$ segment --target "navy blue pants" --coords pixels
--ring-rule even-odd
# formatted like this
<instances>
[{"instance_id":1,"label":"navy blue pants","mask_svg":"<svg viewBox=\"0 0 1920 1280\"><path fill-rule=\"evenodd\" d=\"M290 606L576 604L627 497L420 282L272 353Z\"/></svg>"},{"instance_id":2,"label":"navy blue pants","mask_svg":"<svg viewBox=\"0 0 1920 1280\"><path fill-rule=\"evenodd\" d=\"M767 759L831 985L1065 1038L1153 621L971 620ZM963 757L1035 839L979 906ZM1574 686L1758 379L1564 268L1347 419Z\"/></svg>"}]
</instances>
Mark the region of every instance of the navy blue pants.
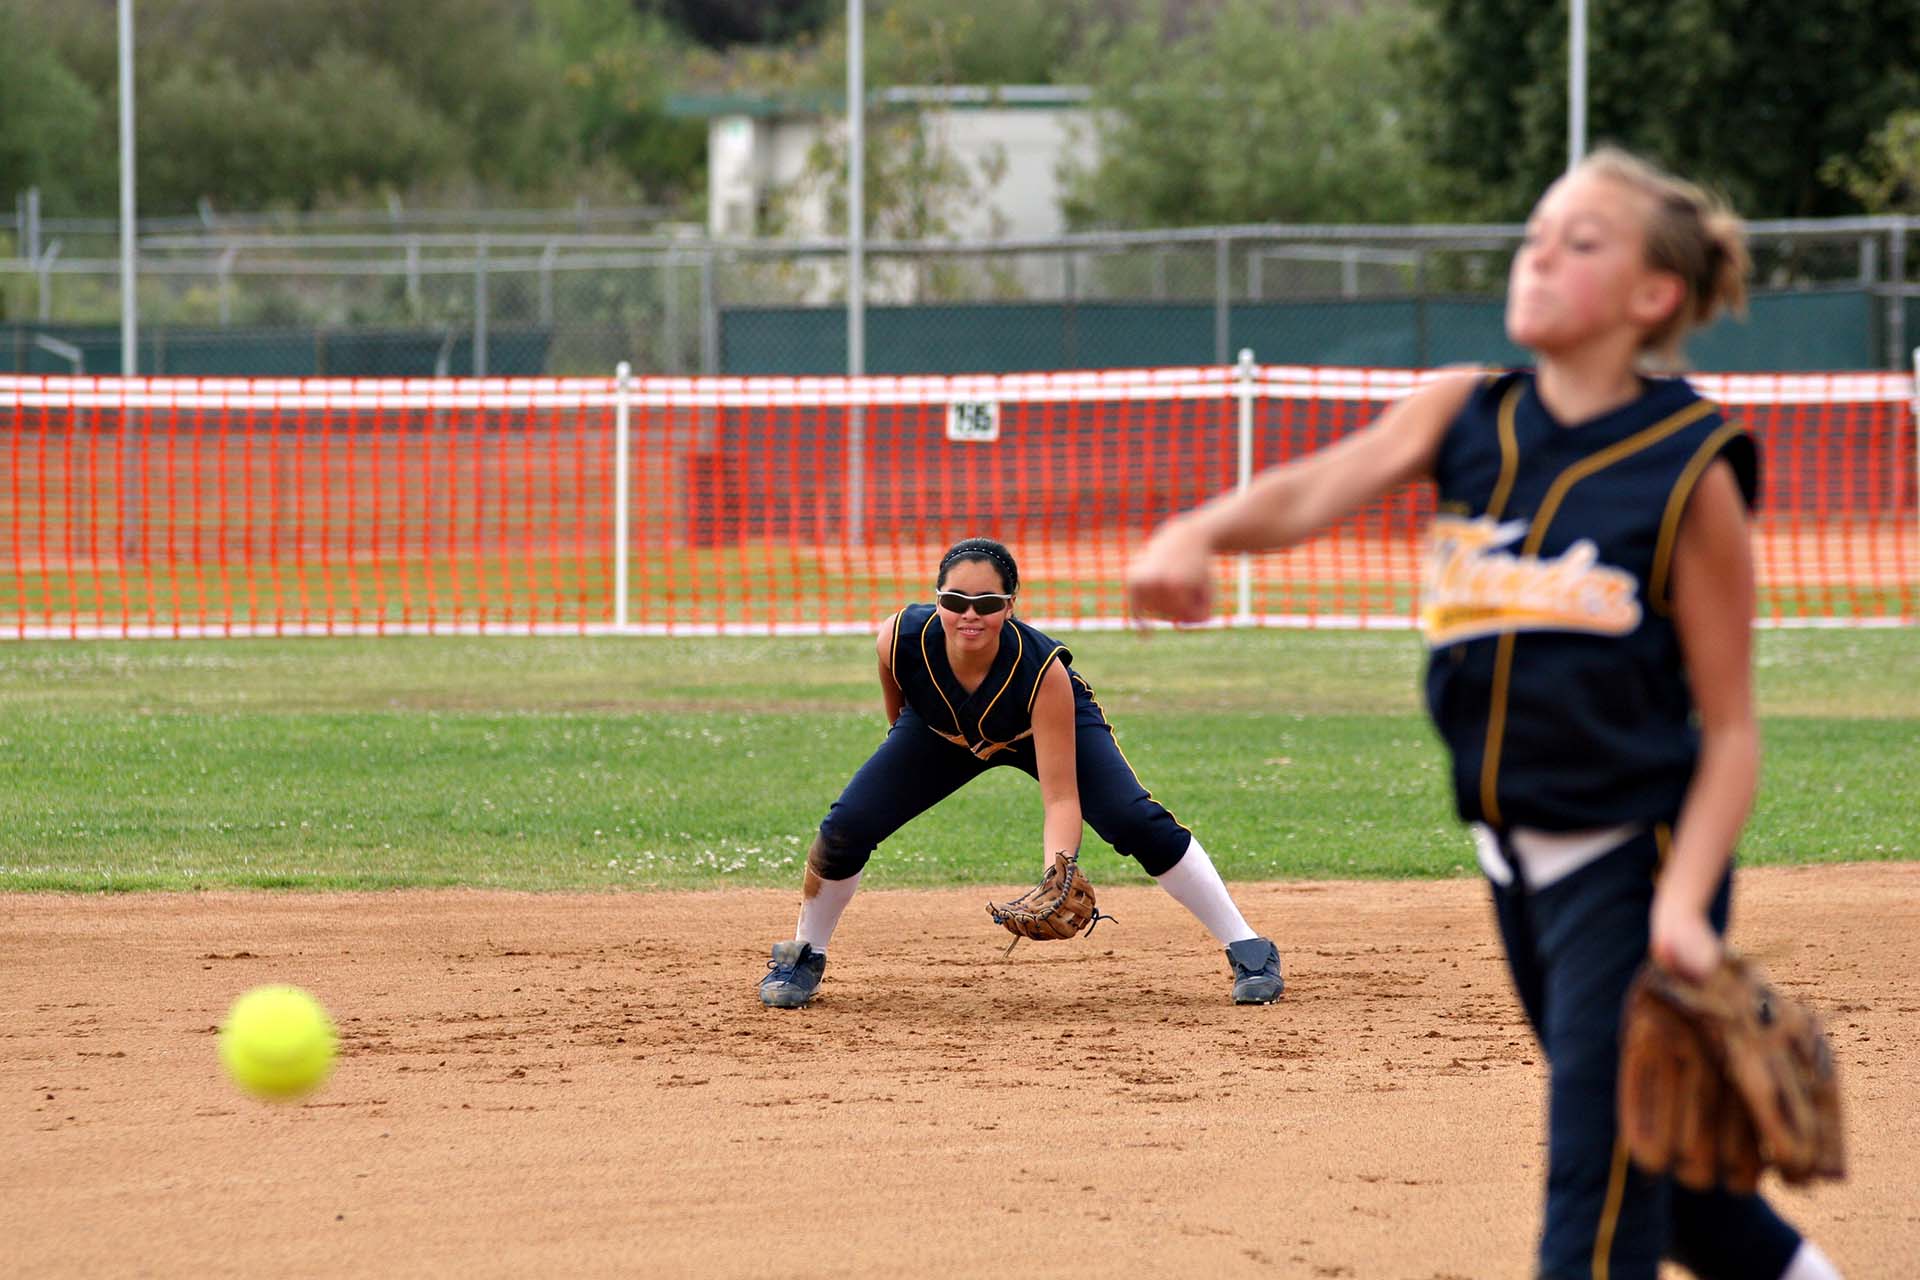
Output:
<instances>
[{"instance_id":1,"label":"navy blue pants","mask_svg":"<svg viewBox=\"0 0 1920 1280\"><path fill-rule=\"evenodd\" d=\"M1550 1066L1548 1186L1538 1274L1544 1280L1606 1276L1613 1280L1655 1280L1663 1253L1705 1280L1777 1280L1798 1248L1800 1236L1758 1196L1694 1192L1635 1170L1616 1141L1616 1086L1621 1015L1627 987L1649 948L1649 911L1660 858L1658 839L1649 831L1542 890L1528 890L1517 877L1508 888L1493 884L1493 899L1513 981ZM1711 922L1725 932L1733 877L1730 869L1710 910Z\"/></svg>"},{"instance_id":2,"label":"navy blue pants","mask_svg":"<svg viewBox=\"0 0 1920 1280\"><path fill-rule=\"evenodd\" d=\"M857 771L821 824L820 838L826 854L823 879L845 879L862 870L876 846L902 826L989 769L1003 765L1017 768L1038 779L1038 767L1031 737L983 761L962 746L941 738L911 706L904 708L876 753ZM1084 687L1076 681L1076 777L1083 818L1103 840L1156 876L1166 873L1184 854L1192 836L1141 784L1114 741L1112 730Z\"/></svg>"}]
</instances>

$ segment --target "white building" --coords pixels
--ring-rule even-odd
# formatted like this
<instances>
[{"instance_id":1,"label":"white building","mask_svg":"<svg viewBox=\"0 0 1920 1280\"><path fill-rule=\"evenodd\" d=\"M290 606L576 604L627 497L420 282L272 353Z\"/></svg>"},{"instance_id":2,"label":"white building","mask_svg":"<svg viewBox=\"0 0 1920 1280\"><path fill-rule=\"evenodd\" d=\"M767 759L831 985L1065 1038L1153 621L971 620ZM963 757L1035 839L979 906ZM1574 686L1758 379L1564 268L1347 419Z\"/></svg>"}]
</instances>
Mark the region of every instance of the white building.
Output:
<instances>
[{"instance_id":1,"label":"white building","mask_svg":"<svg viewBox=\"0 0 1920 1280\"><path fill-rule=\"evenodd\" d=\"M1062 163L1072 154L1077 163L1089 163L1088 89L1068 86L1007 86L984 88L892 88L873 93L868 129L880 130L879 112L902 107L921 111L921 124L958 167L968 191L942 217L952 239L1049 238L1066 230L1060 207ZM708 118L709 234L720 239L751 238L777 232L784 239L826 238L831 183L809 172L808 155L824 138L843 151L846 125L842 96L789 94L776 96L679 97L670 104L675 114Z\"/></svg>"}]
</instances>

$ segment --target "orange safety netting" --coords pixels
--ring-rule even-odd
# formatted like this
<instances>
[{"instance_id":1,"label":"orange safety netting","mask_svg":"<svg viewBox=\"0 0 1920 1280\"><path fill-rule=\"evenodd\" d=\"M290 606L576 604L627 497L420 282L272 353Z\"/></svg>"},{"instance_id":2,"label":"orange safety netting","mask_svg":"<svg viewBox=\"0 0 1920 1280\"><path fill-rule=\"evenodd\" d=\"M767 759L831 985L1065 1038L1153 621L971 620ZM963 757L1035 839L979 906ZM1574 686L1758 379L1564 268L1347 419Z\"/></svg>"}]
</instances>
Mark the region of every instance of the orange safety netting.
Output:
<instances>
[{"instance_id":1,"label":"orange safety netting","mask_svg":"<svg viewBox=\"0 0 1920 1280\"><path fill-rule=\"evenodd\" d=\"M864 630L906 602L927 599L940 550L978 533L1006 541L1021 559L1024 614L1044 626L1125 626L1124 564L1156 522L1236 483L1243 459L1255 471L1358 429L1425 376L1409 370L1244 367L958 377L428 380L384 381L0 377L0 635L13 637L436 633L815 633ZM1697 376L1696 386L1750 425L1762 445L1765 495L1755 527L1761 622L1787 625L1912 624L1920 614L1913 384L1894 374ZM1405 626L1413 619L1428 490L1409 486L1290 552L1218 564L1222 625Z\"/></svg>"}]
</instances>

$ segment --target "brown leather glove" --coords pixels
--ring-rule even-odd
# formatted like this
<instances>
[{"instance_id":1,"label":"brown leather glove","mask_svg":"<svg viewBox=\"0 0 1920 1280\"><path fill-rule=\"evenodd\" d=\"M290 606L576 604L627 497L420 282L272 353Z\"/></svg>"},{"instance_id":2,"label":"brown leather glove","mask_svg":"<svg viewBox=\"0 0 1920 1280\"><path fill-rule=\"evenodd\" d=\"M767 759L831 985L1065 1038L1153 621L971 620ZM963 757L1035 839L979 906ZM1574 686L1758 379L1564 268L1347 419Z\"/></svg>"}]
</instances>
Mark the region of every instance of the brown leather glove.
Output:
<instances>
[{"instance_id":1,"label":"brown leather glove","mask_svg":"<svg viewBox=\"0 0 1920 1280\"><path fill-rule=\"evenodd\" d=\"M1701 1190L1718 1185L1740 1193L1754 1192L1763 1168L1775 1167L1789 1184L1846 1176L1838 1082L1830 1046L1815 1014L1773 990L1748 962L1730 952L1703 981L1687 979L1649 962L1633 980L1623 1014L1618 1099L1620 1132L1634 1161L1649 1173L1669 1173L1685 1186Z\"/></svg>"},{"instance_id":2,"label":"brown leather glove","mask_svg":"<svg viewBox=\"0 0 1920 1280\"><path fill-rule=\"evenodd\" d=\"M1094 890L1077 863L1077 856L1057 855L1039 885L1012 901L1001 904L989 903L987 908L993 920L1018 938L1045 940L1074 937L1101 918L1108 918L1098 911Z\"/></svg>"}]
</instances>

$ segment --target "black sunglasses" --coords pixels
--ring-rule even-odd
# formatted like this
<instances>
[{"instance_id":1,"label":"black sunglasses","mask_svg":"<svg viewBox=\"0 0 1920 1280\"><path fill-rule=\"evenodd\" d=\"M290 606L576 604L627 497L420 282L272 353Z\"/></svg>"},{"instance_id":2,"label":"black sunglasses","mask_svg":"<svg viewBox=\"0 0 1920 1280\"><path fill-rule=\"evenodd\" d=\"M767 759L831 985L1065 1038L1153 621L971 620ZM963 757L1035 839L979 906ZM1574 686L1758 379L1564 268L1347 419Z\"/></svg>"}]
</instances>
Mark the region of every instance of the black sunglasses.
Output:
<instances>
[{"instance_id":1,"label":"black sunglasses","mask_svg":"<svg viewBox=\"0 0 1920 1280\"><path fill-rule=\"evenodd\" d=\"M937 593L937 601L940 607L958 614L964 614L970 607L980 617L990 616L1010 607L1014 597L1010 594L996 593L984 593L977 595L970 595L954 592L942 591Z\"/></svg>"}]
</instances>

